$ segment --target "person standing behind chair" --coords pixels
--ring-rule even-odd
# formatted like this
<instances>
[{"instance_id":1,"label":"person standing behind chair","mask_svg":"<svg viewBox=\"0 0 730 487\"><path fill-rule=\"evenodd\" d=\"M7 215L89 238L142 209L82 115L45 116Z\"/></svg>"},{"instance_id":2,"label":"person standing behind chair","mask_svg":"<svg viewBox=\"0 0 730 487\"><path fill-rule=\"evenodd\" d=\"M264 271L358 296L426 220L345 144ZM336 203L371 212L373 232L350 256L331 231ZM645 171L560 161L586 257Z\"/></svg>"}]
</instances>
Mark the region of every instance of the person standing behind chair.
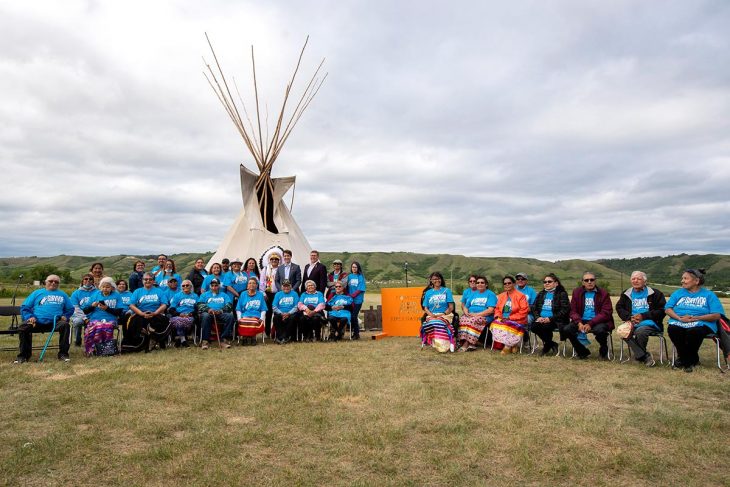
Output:
<instances>
[{"instance_id":1,"label":"person standing behind chair","mask_svg":"<svg viewBox=\"0 0 730 487\"><path fill-rule=\"evenodd\" d=\"M561 330L563 334L571 343L579 359L585 359L592 353L580 341L577 335L581 332L594 334L599 344L599 357L604 360L608 359L608 335L614 327L613 314L613 309L609 294L606 290L598 287L596 283L596 276L590 272L586 272L583 276L581 286L573 290L571 301L570 323Z\"/></svg>"},{"instance_id":2,"label":"person standing behind chair","mask_svg":"<svg viewBox=\"0 0 730 487\"><path fill-rule=\"evenodd\" d=\"M282 283L286 280L290 281L291 288L296 292L301 289L302 279L302 272L300 266L292 262L292 251L287 249L283 251L283 263L278 267L276 277L276 286L279 290L283 289Z\"/></svg>"},{"instance_id":3,"label":"person standing behind chair","mask_svg":"<svg viewBox=\"0 0 730 487\"><path fill-rule=\"evenodd\" d=\"M319 291L323 296L326 291L327 277L327 272L326 268L319 260L319 252L313 249L310 253L310 262L305 266L302 278L305 282L302 284L302 288L300 290L300 296L306 292L306 280L310 280L315 283L316 291Z\"/></svg>"},{"instance_id":4,"label":"person standing behind chair","mask_svg":"<svg viewBox=\"0 0 730 487\"><path fill-rule=\"evenodd\" d=\"M553 273L548 273L543 280L543 290L536 296L532 312L534 319L532 325L532 330L543 342L543 348L540 356L553 355L558 355L558 345L553 339L553 331L567 326L569 322L570 306L568 294L557 276Z\"/></svg>"},{"instance_id":5,"label":"person standing behind chair","mask_svg":"<svg viewBox=\"0 0 730 487\"><path fill-rule=\"evenodd\" d=\"M59 289L60 277L52 274L46 278L43 289L38 289L32 292L23 302L21 306L21 317L23 321L18 330L19 344L19 353L14 363L19 364L27 362L30 358L32 353L32 332L51 332L56 317L55 330L58 334L59 342L58 359L67 362L69 361L70 334L69 319L75 310L68 295Z\"/></svg>"},{"instance_id":6,"label":"person standing behind chair","mask_svg":"<svg viewBox=\"0 0 730 487\"><path fill-rule=\"evenodd\" d=\"M328 273L327 280L327 292L325 296L326 300L330 299L334 296L335 292L334 286L336 282L347 283L347 272L343 270L343 262L339 259L335 259L333 262L333 268L332 272Z\"/></svg>"},{"instance_id":7,"label":"person standing behind chair","mask_svg":"<svg viewBox=\"0 0 730 487\"><path fill-rule=\"evenodd\" d=\"M694 367L700 362L698 352L704 338L709 334L717 332L718 321L724 312L724 308L715 293L703 287L705 280L705 269L686 269L682 275L681 282L682 288L672 293L664 308L668 319L668 333L677 351L678 357L674 364L675 368L684 368L685 372L692 372Z\"/></svg>"},{"instance_id":8,"label":"person standing behind chair","mask_svg":"<svg viewBox=\"0 0 730 487\"><path fill-rule=\"evenodd\" d=\"M534 319L533 313L533 309L537 295L537 293L534 288L528 285L528 281L529 277L525 272L520 272L515 275L516 280L516 284L515 289L518 291L523 293L527 298L528 304L530 308L530 312L528 315L528 331Z\"/></svg>"},{"instance_id":9,"label":"person standing behind chair","mask_svg":"<svg viewBox=\"0 0 730 487\"><path fill-rule=\"evenodd\" d=\"M665 314L664 308L667 302L663 293L646 285L647 277L643 271L633 271L630 278L632 287L622 293L615 307L616 311L620 318L631 330L629 337L625 339L637 361L643 362L647 367L652 367L656 364L651 354L646 349L649 337L653 334L663 333L663 321Z\"/></svg>"},{"instance_id":10,"label":"person standing behind chair","mask_svg":"<svg viewBox=\"0 0 730 487\"><path fill-rule=\"evenodd\" d=\"M195 262L192 270L188 274L186 279L191 281L193 286L192 292L199 295L201 291L202 284L204 280L207 275L207 271L205 269L205 262L203 258L198 258Z\"/></svg>"},{"instance_id":11,"label":"person standing behind chair","mask_svg":"<svg viewBox=\"0 0 730 487\"><path fill-rule=\"evenodd\" d=\"M353 299L351 319L352 340L360 340L359 314L363 304L366 290L366 282L359 262L353 261L351 264L351 271L348 276L347 285L347 294Z\"/></svg>"},{"instance_id":12,"label":"person standing behind chair","mask_svg":"<svg viewBox=\"0 0 730 487\"><path fill-rule=\"evenodd\" d=\"M145 268L145 264L142 260L137 260L134 264L132 272L129 277L129 291L133 292L137 289L143 287L143 277Z\"/></svg>"}]
</instances>

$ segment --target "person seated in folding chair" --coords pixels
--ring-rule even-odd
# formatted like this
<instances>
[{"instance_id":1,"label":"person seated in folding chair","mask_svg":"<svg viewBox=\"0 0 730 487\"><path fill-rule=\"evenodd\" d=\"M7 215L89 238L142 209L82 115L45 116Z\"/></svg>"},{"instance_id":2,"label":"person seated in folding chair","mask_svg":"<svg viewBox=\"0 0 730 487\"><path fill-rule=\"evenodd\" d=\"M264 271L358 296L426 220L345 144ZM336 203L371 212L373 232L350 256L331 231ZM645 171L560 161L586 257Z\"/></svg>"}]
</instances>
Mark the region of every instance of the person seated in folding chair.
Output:
<instances>
[{"instance_id":1,"label":"person seated in folding chair","mask_svg":"<svg viewBox=\"0 0 730 487\"><path fill-rule=\"evenodd\" d=\"M27 362L30 358L32 353L32 333L37 332L49 333L53 329L55 319L55 333L58 333L59 341L58 359L67 362L69 361L70 331L69 319L74 312L74 308L68 295L59 289L60 277L52 274L45 279L44 288L33 291L23 302L21 306L21 318L23 322L18 328L19 346L19 353L14 363L18 364Z\"/></svg>"},{"instance_id":2,"label":"person seated in folding chair","mask_svg":"<svg viewBox=\"0 0 730 487\"><path fill-rule=\"evenodd\" d=\"M665 311L668 318L668 333L677 351L678 358L674 363L674 368L682 368L687 372L692 372L694 367L699 364L699 358L698 351L705 337L718 332L718 321L724 313L724 309L719 299L715 293L702 286L705 281L705 269L686 269L682 275L681 280L682 288L672 293L665 306Z\"/></svg>"},{"instance_id":3,"label":"person seated in folding chair","mask_svg":"<svg viewBox=\"0 0 730 487\"><path fill-rule=\"evenodd\" d=\"M515 289L516 278L507 274L503 279L503 292L498 295L494 313L494 319L489 327L493 337L493 345L496 350L501 345L501 355L519 352L519 345L527 329L528 316L530 309L526 295Z\"/></svg>"},{"instance_id":4,"label":"person seated in folding chair","mask_svg":"<svg viewBox=\"0 0 730 487\"><path fill-rule=\"evenodd\" d=\"M663 333L663 321L665 314L664 308L667 300L662 292L646 285L647 277L643 271L633 271L630 279L632 287L622 293L615 307L617 313L623 322L617 330L617 334L626 341L637 361L644 363L648 367L655 366L655 361L650 352L646 350L649 338L652 334Z\"/></svg>"},{"instance_id":5,"label":"person seated in folding chair","mask_svg":"<svg viewBox=\"0 0 730 487\"><path fill-rule=\"evenodd\" d=\"M467 351L475 351L477 343L482 333L491 322L493 318L495 307L497 304L497 297L491 290L487 289L488 281L486 277L482 275L473 275L469 277L474 279L475 289L469 289L464 292L461 302L463 312L459 320L458 341L459 346L458 351L462 352Z\"/></svg>"},{"instance_id":6,"label":"person seated in folding chair","mask_svg":"<svg viewBox=\"0 0 730 487\"><path fill-rule=\"evenodd\" d=\"M187 336L193 329L194 322L196 315L196 307L199 297L194 291L194 283L189 279L185 279L182 283L182 290L174 295L170 301L169 313L170 315L170 322L175 334L175 339L174 346L187 348L189 345L187 341Z\"/></svg>"},{"instance_id":7,"label":"person seated in folding chair","mask_svg":"<svg viewBox=\"0 0 730 487\"><path fill-rule=\"evenodd\" d=\"M113 355L117 353L114 331L117 327L119 318L123 315L125 310L121 296L117 291L113 278L104 276L99 283L99 289L93 293L84 312L90 318L85 330L84 339L85 355L89 357L96 353L100 355Z\"/></svg>"},{"instance_id":8,"label":"person seated in folding chair","mask_svg":"<svg viewBox=\"0 0 730 487\"><path fill-rule=\"evenodd\" d=\"M587 359L591 352L584 346L579 337L579 333L593 333L599 344L599 355L601 360L608 360L608 338L611 331L614 327L613 308L608 291L597 286L595 273L585 272L582 278L582 286L573 290L571 302L570 322L561 329L561 334L570 341L579 359Z\"/></svg>"},{"instance_id":9,"label":"person seated in folding chair","mask_svg":"<svg viewBox=\"0 0 730 487\"><path fill-rule=\"evenodd\" d=\"M155 286L155 278L152 273L145 273L143 277L143 287L134 291L129 307L132 312L123 330L122 351L123 353L144 351L146 353L153 349L159 344L159 348L165 348L169 329L169 320L165 313L167 308L167 291L162 288Z\"/></svg>"},{"instance_id":10,"label":"person seated in folding chair","mask_svg":"<svg viewBox=\"0 0 730 487\"><path fill-rule=\"evenodd\" d=\"M78 289L74 290L70 297L72 304L74 307L74 312L70 320L70 323L73 329L75 337L75 346L81 346L82 342L82 336L83 330L90 321L83 311L87 306L91 297L97 289L94 283L94 276L90 273L83 275L81 283Z\"/></svg>"},{"instance_id":11,"label":"person seated in folding chair","mask_svg":"<svg viewBox=\"0 0 730 487\"><path fill-rule=\"evenodd\" d=\"M445 284L443 276L440 272L433 272L429 277L429 284L424 290L421 304L425 313L420 332L422 346L427 345L431 346L440 352L454 351L455 345L454 327L452 321L455 306L452 292Z\"/></svg>"},{"instance_id":12,"label":"person seated in folding chair","mask_svg":"<svg viewBox=\"0 0 730 487\"><path fill-rule=\"evenodd\" d=\"M543 283L544 289L537 294L532 311L534 319L532 325L532 330L543 342L543 348L540 356L558 355L558 345L553 339L553 331L569 324L570 305L568 294L557 276L553 272L544 276Z\"/></svg>"},{"instance_id":13,"label":"person seated in folding chair","mask_svg":"<svg viewBox=\"0 0 730 487\"><path fill-rule=\"evenodd\" d=\"M297 306L299 299L297 292L293 290L293 286L290 280L284 279L281 283L282 291L277 292L272 303L273 311L273 326L276 332L276 343L281 344L289 342L295 334L299 316Z\"/></svg>"},{"instance_id":14,"label":"person seated in folding chair","mask_svg":"<svg viewBox=\"0 0 730 487\"><path fill-rule=\"evenodd\" d=\"M317 290L317 284L311 279L304 282L305 292L299 297L298 310L302 313L299 319L300 326L301 326L300 332L303 337L303 341L312 341L316 339L318 342L321 338L321 328L325 320L324 311L326 304L324 298L323 293Z\"/></svg>"},{"instance_id":15,"label":"person seated in folding chair","mask_svg":"<svg viewBox=\"0 0 730 487\"><path fill-rule=\"evenodd\" d=\"M326 308L328 312L328 321L333 331L332 341L338 341L342 340L346 326L350 324L351 316L351 308L353 300L345 291L347 284L345 280L340 281L336 280L333 285L334 293L327 303Z\"/></svg>"},{"instance_id":16,"label":"person seated in folding chair","mask_svg":"<svg viewBox=\"0 0 730 487\"><path fill-rule=\"evenodd\" d=\"M244 342L252 345L256 345L256 336L265 331L265 322L266 314L268 310L267 299L264 293L259 290L259 283L255 277L248 278L246 291L240 294L236 308L238 332L238 336L243 338Z\"/></svg>"},{"instance_id":17,"label":"person seated in folding chair","mask_svg":"<svg viewBox=\"0 0 730 487\"><path fill-rule=\"evenodd\" d=\"M216 331L216 336L222 348L231 348L230 340L232 339L234 318L232 301L229 295L221 289L221 283L217 278L210 281L210 290L203 293L200 297L197 304L198 313L201 321L202 335L201 349L208 349L212 330Z\"/></svg>"}]
</instances>

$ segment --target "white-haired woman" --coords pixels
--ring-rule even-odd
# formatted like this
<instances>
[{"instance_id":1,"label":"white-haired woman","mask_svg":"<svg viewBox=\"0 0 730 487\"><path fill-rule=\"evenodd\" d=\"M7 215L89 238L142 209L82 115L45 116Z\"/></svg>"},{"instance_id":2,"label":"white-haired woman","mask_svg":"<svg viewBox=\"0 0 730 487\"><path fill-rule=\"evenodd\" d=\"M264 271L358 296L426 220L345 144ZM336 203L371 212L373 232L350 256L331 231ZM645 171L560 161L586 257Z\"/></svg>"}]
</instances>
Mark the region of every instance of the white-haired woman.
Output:
<instances>
[{"instance_id":1,"label":"white-haired woman","mask_svg":"<svg viewBox=\"0 0 730 487\"><path fill-rule=\"evenodd\" d=\"M299 298L298 308L301 312L300 321L301 326L300 331L305 341L312 341L314 336L317 340L321 340L321 328L325 319L323 311L326 305L323 294L316 289L316 283L312 280L307 280L304 285L306 290Z\"/></svg>"},{"instance_id":2,"label":"white-haired woman","mask_svg":"<svg viewBox=\"0 0 730 487\"><path fill-rule=\"evenodd\" d=\"M194 291L194 283L189 279L185 279L182 283L182 290L171 297L169 312L171 317L170 323L175 333L175 347L189 347L186 336L192 329L195 317L196 305L199 297Z\"/></svg>"},{"instance_id":3,"label":"white-haired woman","mask_svg":"<svg viewBox=\"0 0 730 487\"><path fill-rule=\"evenodd\" d=\"M99 289L92 294L89 304L84 310L90 321L86 327L84 337L85 354L89 358L94 352L96 347L104 348L110 346L114 349L111 353L116 353L114 339L114 330L118 323L118 319L124 314L124 309L121 296L117 291L113 278L109 277L102 277L99 282Z\"/></svg>"}]
</instances>

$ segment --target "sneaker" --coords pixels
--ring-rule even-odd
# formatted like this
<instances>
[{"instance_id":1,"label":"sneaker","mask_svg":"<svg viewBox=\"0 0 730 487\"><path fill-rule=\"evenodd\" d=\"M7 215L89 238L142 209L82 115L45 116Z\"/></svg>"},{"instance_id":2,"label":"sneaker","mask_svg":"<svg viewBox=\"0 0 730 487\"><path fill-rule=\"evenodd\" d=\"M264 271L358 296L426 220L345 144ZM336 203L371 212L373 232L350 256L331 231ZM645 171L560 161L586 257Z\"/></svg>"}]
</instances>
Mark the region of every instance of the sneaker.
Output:
<instances>
[{"instance_id":1,"label":"sneaker","mask_svg":"<svg viewBox=\"0 0 730 487\"><path fill-rule=\"evenodd\" d=\"M694 368L694 366L690 365L684 367L684 372L689 373L693 372Z\"/></svg>"},{"instance_id":2,"label":"sneaker","mask_svg":"<svg viewBox=\"0 0 730 487\"><path fill-rule=\"evenodd\" d=\"M180 347L185 348L189 348L190 345L189 344L187 340L180 342Z\"/></svg>"},{"instance_id":3,"label":"sneaker","mask_svg":"<svg viewBox=\"0 0 730 487\"><path fill-rule=\"evenodd\" d=\"M64 354L59 354L58 359L60 361L66 362L70 362L70 358L68 355Z\"/></svg>"},{"instance_id":4,"label":"sneaker","mask_svg":"<svg viewBox=\"0 0 730 487\"><path fill-rule=\"evenodd\" d=\"M477 350L477 347L472 345L469 345L466 351L469 352L473 352Z\"/></svg>"},{"instance_id":5,"label":"sneaker","mask_svg":"<svg viewBox=\"0 0 730 487\"><path fill-rule=\"evenodd\" d=\"M209 342L207 340L203 340L201 344L201 349L206 350L209 348Z\"/></svg>"},{"instance_id":6,"label":"sneaker","mask_svg":"<svg viewBox=\"0 0 730 487\"><path fill-rule=\"evenodd\" d=\"M27 361L29 360L24 357L18 357L14 360L13 364L21 364L29 362Z\"/></svg>"},{"instance_id":7,"label":"sneaker","mask_svg":"<svg viewBox=\"0 0 730 487\"><path fill-rule=\"evenodd\" d=\"M180 348L182 346L180 341L179 340L175 340L173 343L174 348Z\"/></svg>"},{"instance_id":8,"label":"sneaker","mask_svg":"<svg viewBox=\"0 0 730 487\"><path fill-rule=\"evenodd\" d=\"M647 353L643 361L645 366L648 367L654 367L656 363L651 354L649 353Z\"/></svg>"},{"instance_id":9,"label":"sneaker","mask_svg":"<svg viewBox=\"0 0 730 487\"><path fill-rule=\"evenodd\" d=\"M230 340L224 339L222 343L222 348L227 349L231 348L231 345L229 341Z\"/></svg>"}]
</instances>

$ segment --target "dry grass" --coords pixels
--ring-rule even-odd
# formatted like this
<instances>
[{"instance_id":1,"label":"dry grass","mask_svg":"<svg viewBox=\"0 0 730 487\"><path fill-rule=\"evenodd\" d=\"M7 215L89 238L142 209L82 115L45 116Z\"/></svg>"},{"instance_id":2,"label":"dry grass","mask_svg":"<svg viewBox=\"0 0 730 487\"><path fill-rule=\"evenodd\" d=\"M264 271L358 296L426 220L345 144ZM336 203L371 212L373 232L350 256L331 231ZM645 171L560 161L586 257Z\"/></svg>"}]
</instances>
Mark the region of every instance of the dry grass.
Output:
<instances>
[{"instance_id":1,"label":"dry grass","mask_svg":"<svg viewBox=\"0 0 730 487\"><path fill-rule=\"evenodd\" d=\"M83 359L75 348L72 364L49 363L11 366L12 353L3 353L0 382L5 410L4 441L0 442L0 467L7 485L170 485L323 485L493 485L508 482L538 485L662 485L681 482L688 485L723 485L725 481L725 451L730 430L729 377L708 366L690 374L659 367L651 370L635 365L524 356L503 357L490 352L444 355L419 348L417 339L397 338L378 341L245 347L225 351L177 350L105 359ZM703 359L710 362L710 348L705 346Z\"/></svg>"}]
</instances>

